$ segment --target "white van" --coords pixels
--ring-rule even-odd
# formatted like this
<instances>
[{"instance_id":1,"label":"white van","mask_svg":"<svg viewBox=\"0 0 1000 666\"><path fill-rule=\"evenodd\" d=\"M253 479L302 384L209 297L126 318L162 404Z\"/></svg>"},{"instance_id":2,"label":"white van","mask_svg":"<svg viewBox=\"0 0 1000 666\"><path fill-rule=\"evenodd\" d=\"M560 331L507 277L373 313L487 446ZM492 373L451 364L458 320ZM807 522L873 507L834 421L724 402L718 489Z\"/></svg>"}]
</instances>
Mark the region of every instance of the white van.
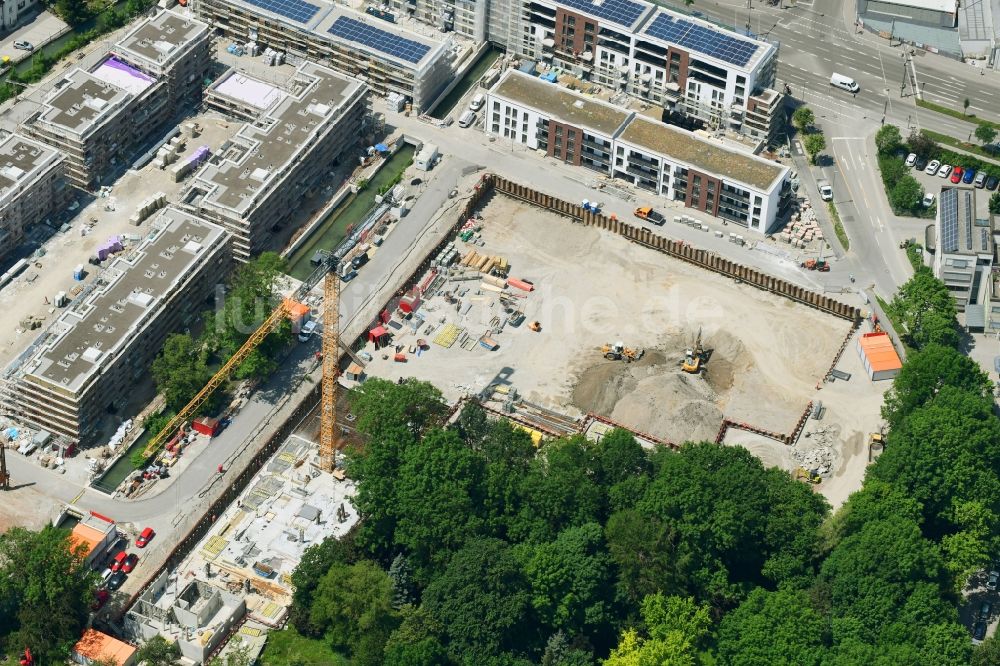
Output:
<instances>
[{"instance_id":1,"label":"white van","mask_svg":"<svg viewBox=\"0 0 1000 666\"><path fill-rule=\"evenodd\" d=\"M476 118L476 114L472 111L466 111L460 118L458 122L459 126L463 128L466 128L470 126L475 122Z\"/></svg>"},{"instance_id":2,"label":"white van","mask_svg":"<svg viewBox=\"0 0 1000 666\"><path fill-rule=\"evenodd\" d=\"M484 94L480 93L474 96L470 102L469 109L474 112L481 109L485 102L485 98Z\"/></svg>"},{"instance_id":3,"label":"white van","mask_svg":"<svg viewBox=\"0 0 1000 666\"><path fill-rule=\"evenodd\" d=\"M840 88L849 92L856 93L860 91L860 87L858 83L849 77L836 73L831 76L830 85L836 87Z\"/></svg>"}]
</instances>

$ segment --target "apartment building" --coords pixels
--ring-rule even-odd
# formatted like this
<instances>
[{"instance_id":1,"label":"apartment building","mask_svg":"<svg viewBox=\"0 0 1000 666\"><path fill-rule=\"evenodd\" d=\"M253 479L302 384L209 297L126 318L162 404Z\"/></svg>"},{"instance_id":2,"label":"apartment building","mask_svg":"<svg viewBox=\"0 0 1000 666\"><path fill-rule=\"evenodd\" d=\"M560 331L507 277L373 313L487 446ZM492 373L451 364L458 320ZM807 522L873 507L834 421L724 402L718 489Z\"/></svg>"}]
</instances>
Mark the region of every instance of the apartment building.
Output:
<instances>
[{"instance_id":1,"label":"apartment building","mask_svg":"<svg viewBox=\"0 0 1000 666\"><path fill-rule=\"evenodd\" d=\"M959 312L964 312L966 327L972 330L983 330L985 322L991 284L995 250L992 226L988 218L978 218L976 212L976 191L970 187L943 187L940 192L935 223L935 237L933 246L935 275L945 283L954 299Z\"/></svg>"},{"instance_id":2,"label":"apartment building","mask_svg":"<svg viewBox=\"0 0 1000 666\"><path fill-rule=\"evenodd\" d=\"M58 79L49 89L39 109L22 124L25 133L57 149L66 156L68 179L82 189L93 189L126 167L137 151L182 108L188 108L199 98L203 79L211 62L208 26L202 22L165 10L140 24L112 47L109 53L89 70L76 68Z\"/></svg>"},{"instance_id":3,"label":"apartment building","mask_svg":"<svg viewBox=\"0 0 1000 666\"><path fill-rule=\"evenodd\" d=\"M211 107L249 121L238 130L225 151L212 158L196 173L182 199L200 215L226 228L232 235L231 249L235 260L244 261L266 249L273 232L297 210L307 190L325 174L333 163L358 143L365 117L369 111L370 95L368 86L314 63L303 64L283 88L231 70L218 79L206 92L206 101Z\"/></svg>"},{"instance_id":4,"label":"apartment building","mask_svg":"<svg viewBox=\"0 0 1000 666\"><path fill-rule=\"evenodd\" d=\"M10 134L0 140L0 261L23 241L26 229L61 211L68 201L70 190L65 179L65 160L58 152L41 143L16 134Z\"/></svg>"},{"instance_id":5,"label":"apartment building","mask_svg":"<svg viewBox=\"0 0 1000 666\"><path fill-rule=\"evenodd\" d=\"M8 32L17 27L21 22L34 16L38 6L42 4L39 0L7 0L0 3L0 30Z\"/></svg>"},{"instance_id":6,"label":"apartment building","mask_svg":"<svg viewBox=\"0 0 1000 666\"><path fill-rule=\"evenodd\" d=\"M231 39L241 42L253 41L285 53L289 62L314 61L367 83L376 94L383 95L396 92L410 98L417 109L424 108L436 99L453 77L458 49L451 38L432 39L404 29L380 13L383 18L360 12L323 0L197 0L194 5L198 16Z\"/></svg>"},{"instance_id":7,"label":"apartment building","mask_svg":"<svg viewBox=\"0 0 1000 666\"><path fill-rule=\"evenodd\" d=\"M485 125L487 133L545 151L548 156L616 178L748 229L762 233L774 232L792 199L789 168L689 131L654 120L592 97L586 96L521 72L512 70L505 73L487 95Z\"/></svg>"},{"instance_id":8,"label":"apartment building","mask_svg":"<svg viewBox=\"0 0 1000 666\"><path fill-rule=\"evenodd\" d=\"M100 443L107 430L105 419L112 411L119 414L134 395L136 385L149 377L149 367L167 336L196 318L231 264L227 233L222 228L172 207L164 208L154 220L149 235L133 249L116 257L24 355L12 375L11 412L28 424L61 435L84 446Z\"/></svg>"}]
</instances>

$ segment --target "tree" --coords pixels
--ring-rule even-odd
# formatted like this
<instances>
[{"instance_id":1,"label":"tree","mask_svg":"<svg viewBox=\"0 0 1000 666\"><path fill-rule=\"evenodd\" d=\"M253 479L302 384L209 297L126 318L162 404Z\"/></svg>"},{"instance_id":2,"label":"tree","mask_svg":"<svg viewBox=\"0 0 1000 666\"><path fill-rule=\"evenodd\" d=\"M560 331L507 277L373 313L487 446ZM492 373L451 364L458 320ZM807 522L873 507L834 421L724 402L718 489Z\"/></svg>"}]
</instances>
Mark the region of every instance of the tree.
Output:
<instances>
[{"instance_id":1,"label":"tree","mask_svg":"<svg viewBox=\"0 0 1000 666\"><path fill-rule=\"evenodd\" d=\"M784 589L772 592L757 587L738 608L723 619L719 627L718 650L719 663L723 665L776 664L795 664L801 666L818 666L822 661L829 637L828 621L811 606L807 592L798 590Z\"/></svg>"},{"instance_id":2,"label":"tree","mask_svg":"<svg viewBox=\"0 0 1000 666\"><path fill-rule=\"evenodd\" d=\"M918 268L913 277L901 286L889 307L896 321L901 323L904 330L899 332L907 337L913 346L918 348L931 343L954 347L957 347L959 341L954 300L943 282L934 277L933 272L927 267Z\"/></svg>"},{"instance_id":3,"label":"tree","mask_svg":"<svg viewBox=\"0 0 1000 666\"><path fill-rule=\"evenodd\" d=\"M397 610L414 602L414 594L411 569L406 559L401 552L393 560L388 573L393 589L393 607Z\"/></svg>"},{"instance_id":4,"label":"tree","mask_svg":"<svg viewBox=\"0 0 1000 666\"><path fill-rule=\"evenodd\" d=\"M474 538L469 541L452 558L444 572L424 590L422 606L439 625L447 638L445 644L451 658L462 663L486 663L495 655L513 651L530 650L536 641L530 616L531 601L528 586L515 557L506 543L492 538Z\"/></svg>"},{"instance_id":5,"label":"tree","mask_svg":"<svg viewBox=\"0 0 1000 666\"><path fill-rule=\"evenodd\" d=\"M593 666L595 662L592 653L585 648L573 645L564 632L558 631L548 639L541 661L541 666Z\"/></svg>"},{"instance_id":6,"label":"tree","mask_svg":"<svg viewBox=\"0 0 1000 666\"><path fill-rule=\"evenodd\" d=\"M912 176L908 174L898 180L889 193L889 200L892 206L897 210L905 212L912 212L920 207L924 194L923 188L917 180Z\"/></svg>"},{"instance_id":7,"label":"tree","mask_svg":"<svg viewBox=\"0 0 1000 666\"><path fill-rule=\"evenodd\" d=\"M395 542L408 550L416 582L427 585L434 573L444 567L451 554L459 549L466 540L480 533L483 523L480 512L483 502L483 458L463 443L454 430L432 430L424 436L419 446L412 446L404 452L396 483L398 487L397 493Z\"/></svg>"},{"instance_id":8,"label":"tree","mask_svg":"<svg viewBox=\"0 0 1000 666\"><path fill-rule=\"evenodd\" d=\"M963 113L967 115L969 106L970 106L970 99L966 97L963 101Z\"/></svg>"},{"instance_id":9,"label":"tree","mask_svg":"<svg viewBox=\"0 0 1000 666\"><path fill-rule=\"evenodd\" d=\"M907 139L907 143L910 151L924 159L929 159L938 151L938 145L932 138L926 135L923 131L913 130Z\"/></svg>"},{"instance_id":10,"label":"tree","mask_svg":"<svg viewBox=\"0 0 1000 666\"><path fill-rule=\"evenodd\" d=\"M877 132L875 136L875 142L879 155L889 155L902 144L902 137L898 127L891 124L884 124Z\"/></svg>"},{"instance_id":11,"label":"tree","mask_svg":"<svg viewBox=\"0 0 1000 666\"><path fill-rule=\"evenodd\" d=\"M276 252L266 252L239 266L230 278L225 300L220 311L204 318L206 327L201 337L207 349L214 351L221 351L226 355L235 352L242 344L263 322L278 304L280 295L278 291L279 281L286 268L286 262ZM271 333L268 338L281 338L275 347L282 347L290 341L291 326L284 326Z\"/></svg>"},{"instance_id":12,"label":"tree","mask_svg":"<svg viewBox=\"0 0 1000 666\"><path fill-rule=\"evenodd\" d=\"M985 146L992 143L996 140L998 132L992 125L985 123L981 123L976 128L974 134L977 139Z\"/></svg>"},{"instance_id":13,"label":"tree","mask_svg":"<svg viewBox=\"0 0 1000 666\"><path fill-rule=\"evenodd\" d=\"M66 659L72 646L79 638L87 620L98 575L85 564L85 551L82 545L75 544L70 540L68 531L47 526L36 532L19 527L12 527L0 536L0 639L10 645L31 647L36 663L58 663Z\"/></svg>"},{"instance_id":14,"label":"tree","mask_svg":"<svg viewBox=\"0 0 1000 666\"><path fill-rule=\"evenodd\" d=\"M892 155L878 156L878 165L887 191L891 192L892 188L903 178L909 175L904 160Z\"/></svg>"},{"instance_id":15,"label":"tree","mask_svg":"<svg viewBox=\"0 0 1000 666\"><path fill-rule=\"evenodd\" d=\"M175 642L169 642L160 635L156 635L141 646L136 653L136 662L145 666L175 666L180 663L180 650Z\"/></svg>"},{"instance_id":16,"label":"tree","mask_svg":"<svg viewBox=\"0 0 1000 666\"><path fill-rule=\"evenodd\" d=\"M815 121L815 117L811 109L805 106L800 106L792 113L792 124L802 133L806 133L813 125Z\"/></svg>"},{"instance_id":17,"label":"tree","mask_svg":"<svg viewBox=\"0 0 1000 666\"><path fill-rule=\"evenodd\" d=\"M532 604L541 621L548 627L572 635L583 633L598 638L610 630L613 614L613 575L611 559L607 552L601 527L595 523L588 523L581 526L566 528L553 542L542 544L526 550L524 570L532 591Z\"/></svg>"},{"instance_id":18,"label":"tree","mask_svg":"<svg viewBox=\"0 0 1000 666\"><path fill-rule=\"evenodd\" d=\"M660 591L671 591L684 588L684 579L681 559L673 556L679 536L674 526L658 516L652 516L635 509L627 509L612 514L606 525L606 537L609 551L618 571L617 594L631 607L637 607L644 597Z\"/></svg>"},{"instance_id":19,"label":"tree","mask_svg":"<svg viewBox=\"0 0 1000 666\"><path fill-rule=\"evenodd\" d=\"M291 622L299 633L310 638L318 638L322 636L323 628L311 626L309 617L315 591L320 581L335 564L354 564L362 558L356 542L356 530L340 538L329 537L305 550L298 564L292 573L291 578L294 589L293 600L289 615Z\"/></svg>"},{"instance_id":20,"label":"tree","mask_svg":"<svg viewBox=\"0 0 1000 666\"><path fill-rule=\"evenodd\" d=\"M629 431L619 428L615 428L603 437L596 448L597 463L600 482L606 488L635 477L647 475L651 467L645 451Z\"/></svg>"},{"instance_id":21,"label":"tree","mask_svg":"<svg viewBox=\"0 0 1000 666\"><path fill-rule=\"evenodd\" d=\"M980 397L986 405L992 401L992 381L976 362L953 347L930 343L915 352L911 352L885 397L882 413L891 430L900 424L907 416L926 404L945 387L952 387ZM928 299L921 299L929 308ZM943 307L948 304L939 304Z\"/></svg>"},{"instance_id":22,"label":"tree","mask_svg":"<svg viewBox=\"0 0 1000 666\"><path fill-rule=\"evenodd\" d=\"M163 394L168 408L174 411L179 410L204 387L213 374L207 365L204 352L197 346L191 336L186 334L173 334L168 336L161 351L153 361L151 371L158 391Z\"/></svg>"},{"instance_id":23,"label":"tree","mask_svg":"<svg viewBox=\"0 0 1000 666\"><path fill-rule=\"evenodd\" d=\"M605 662L605 666L644 666L649 663L664 666L695 666L698 662L698 649L708 635L711 623L708 607L695 604L695 599L657 594L646 597L642 602L641 615L648 634L642 635L635 628L624 630L618 645Z\"/></svg>"},{"instance_id":24,"label":"tree","mask_svg":"<svg viewBox=\"0 0 1000 666\"><path fill-rule=\"evenodd\" d=\"M1000 214L1000 192L996 192L991 195L988 206L989 206L989 212L992 214Z\"/></svg>"},{"instance_id":25,"label":"tree","mask_svg":"<svg viewBox=\"0 0 1000 666\"><path fill-rule=\"evenodd\" d=\"M1000 638L995 634L985 639L980 645L974 648L972 653L971 666L995 666L1000 663Z\"/></svg>"},{"instance_id":26,"label":"tree","mask_svg":"<svg viewBox=\"0 0 1000 666\"><path fill-rule=\"evenodd\" d=\"M85 0L56 0L54 7L56 13L65 21L72 26L77 26L86 21L90 16L90 12Z\"/></svg>"},{"instance_id":27,"label":"tree","mask_svg":"<svg viewBox=\"0 0 1000 666\"><path fill-rule=\"evenodd\" d=\"M315 593L310 615L311 624L322 629L333 647L349 649L355 662L376 665L380 664L385 643L397 623L398 617L392 606L392 585L387 574L371 561L361 561L353 565L335 564L320 581Z\"/></svg>"},{"instance_id":28,"label":"tree","mask_svg":"<svg viewBox=\"0 0 1000 666\"><path fill-rule=\"evenodd\" d=\"M804 146L806 151L809 156L812 163L816 165L816 160L820 152L822 152L826 147L825 137L820 133L813 133L806 136L804 140Z\"/></svg>"}]
</instances>

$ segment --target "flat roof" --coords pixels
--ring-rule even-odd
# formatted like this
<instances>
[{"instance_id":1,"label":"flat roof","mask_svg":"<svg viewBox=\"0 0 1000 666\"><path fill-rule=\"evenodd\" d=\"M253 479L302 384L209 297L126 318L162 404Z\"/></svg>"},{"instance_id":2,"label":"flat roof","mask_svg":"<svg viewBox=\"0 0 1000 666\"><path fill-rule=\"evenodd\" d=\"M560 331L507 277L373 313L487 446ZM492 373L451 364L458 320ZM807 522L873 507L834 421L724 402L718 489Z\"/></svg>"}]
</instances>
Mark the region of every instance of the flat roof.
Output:
<instances>
[{"instance_id":1,"label":"flat roof","mask_svg":"<svg viewBox=\"0 0 1000 666\"><path fill-rule=\"evenodd\" d=\"M763 191L769 190L775 182L787 172L789 168L753 155L728 148L683 129L648 119L642 116L636 116L619 136L619 140L687 164L708 174L739 182Z\"/></svg>"},{"instance_id":2,"label":"flat roof","mask_svg":"<svg viewBox=\"0 0 1000 666\"><path fill-rule=\"evenodd\" d=\"M87 629L83 634L80 640L74 645L73 652L80 656L93 661L104 660L109 660L118 666L125 666L132 662L137 649L109 635L94 629Z\"/></svg>"},{"instance_id":3,"label":"flat roof","mask_svg":"<svg viewBox=\"0 0 1000 666\"><path fill-rule=\"evenodd\" d=\"M951 14L956 14L958 6L958 0L876 0L880 3L905 7L936 11Z\"/></svg>"},{"instance_id":4,"label":"flat roof","mask_svg":"<svg viewBox=\"0 0 1000 666\"><path fill-rule=\"evenodd\" d=\"M52 384L77 393L92 375L100 372L135 338L134 334L152 322L162 301L177 289L223 239L223 228L172 207L167 207L158 213L149 236L133 250L123 252L102 272L100 281L95 281L95 289L72 309L63 312L47 334L55 334L55 338L43 346L21 367L24 376L40 383ZM67 266L61 269L69 272L71 268Z\"/></svg>"},{"instance_id":5,"label":"flat roof","mask_svg":"<svg viewBox=\"0 0 1000 666\"><path fill-rule=\"evenodd\" d=\"M86 133L89 128L98 124L103 119L122 107L125 102L132 98L132 94L103 80L97 76L83 69L77 68L65 75L55 83L43 102L44 107L39 120L56 128L79 135Z\"/></svg>"},{"instance_id":6,"label":"flat roof","mask_svg":"<svg viewBox=\"0 0 1000 666\"><path fill-rule=\"evenodd\" d=\"M505 98L520 105L533 108L559 121L578 127L592 130L610 138L615 137L622 126L633 114L609 103L568 90L557 83L550 83L511 68L491 91L492 94Z\"/></svg>"},{"instance_id":7,"label":"flat roof","mask_svg":"<svg viewBox=\"0 0 1000 666\"><path fill-rule=\"evenodd\" d=\"M313 138L338 123L365 84L313 63L306 63L299 68L289 81L289 89L279 96L273 96L272 106L253 122L244 124L234 137L232 147L224 154L218 164L209 161L195 176L195 182L207 191L201 205L221 207L245 217L290 170L290 164L312 148ZM212 89L213 94L226 95L228 80L233 76L252 78L233 72Z\"/></svg>"},{"instance_id":8,"label":"flat roof","mask_svg":"<svg viewBox=\"0 0 1000 666\"><path fill-rule=\"evenodd\" d=\"M11 134L0 140L0 206L5 205L16 198L20 188L48 170L63 159L61 153L46 145L18 134Z\"/></svg>"},{"instance_id":9,"label":"flat roof","mask_svg":"<svg viewBox=\"0 0 1000 666\"><path fill-rule=\"evenodd\" d=\"M976 219L976 191L970 187L943 187L940 193L938 203L938 217L941 231L940 248L942 252L961 255L993 255L993 237L991 223L988 218Z\"/></svg>"},{"instance_id":10,"label":"flat roof","mask_svg":"<svg viewBox=\"0 0 1000 666\"><path fill-rule=\"evenodd\" d=\"M135 28L115 45L114 50L132 55L158 66L162 66L184 52L186 46L196 41L208 33L208 25L196 19L184 16L172 11L162 11L154 17Z\"/></svg>"},{"instance_id":11,"label":"flat roof","mask_svg":"<svg viewBox=\"0 0 1000 666\"><path fill-rule=\"evenodd\" d=\"M599 25L610 23L628 29L635 29L655 5L639 0L548 0L540 4L548 4L570 8L571 10L591 16L598 20Z\"/></svg>"},{"instance_id":12,"label":"flat roof","mask_svg":"<svg viewBox=\"0 0 1000 666\"><path fill-rule=\"evenodd\" d=\"M884 332L863 333L860 340L861 350L868 362L873 372L901 369L902 364L888 334Z\"/></svg>"},{"instance_id":13,"label":"flat roof","mask_svg":"<svg viewBox=\"0 0 1000 666\"><path fill-rule=\"evenodd\" d=\"M394 23L371 16L325 0L216 0L220 3L240 7L254 15L272 19L288 25L299 31L306 31L323 40L335 42L356 50L360 47L365 53L390 61L409 69L420 69L438 57L451 42L450 38L436 40L405 29ZM361 36L363 32L370 33L377 30L378 35L371 39ZM368 30L358 30L358 24L365 26ZM407 48L397 48L401 45Z\"/></svg>"}]
</instances>

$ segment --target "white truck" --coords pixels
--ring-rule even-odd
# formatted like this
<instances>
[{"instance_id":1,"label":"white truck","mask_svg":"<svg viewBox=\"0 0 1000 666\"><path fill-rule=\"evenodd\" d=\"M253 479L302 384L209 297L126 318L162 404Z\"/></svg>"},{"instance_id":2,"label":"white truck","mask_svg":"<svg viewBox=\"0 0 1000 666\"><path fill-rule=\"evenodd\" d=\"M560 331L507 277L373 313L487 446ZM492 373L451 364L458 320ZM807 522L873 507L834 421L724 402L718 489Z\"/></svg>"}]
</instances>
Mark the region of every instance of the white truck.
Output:
<instances>
[{"instance_id":1,"label":"white truck","mask_svg":"<svg viewBox=\"0 0 1000 666\"><path fill-rule=\"evenodd\" d=\"M827 201L833 201L833 189L829 181L823 179L819 179L817 184L822 200Z\"/></svg>"}]
</instances>

